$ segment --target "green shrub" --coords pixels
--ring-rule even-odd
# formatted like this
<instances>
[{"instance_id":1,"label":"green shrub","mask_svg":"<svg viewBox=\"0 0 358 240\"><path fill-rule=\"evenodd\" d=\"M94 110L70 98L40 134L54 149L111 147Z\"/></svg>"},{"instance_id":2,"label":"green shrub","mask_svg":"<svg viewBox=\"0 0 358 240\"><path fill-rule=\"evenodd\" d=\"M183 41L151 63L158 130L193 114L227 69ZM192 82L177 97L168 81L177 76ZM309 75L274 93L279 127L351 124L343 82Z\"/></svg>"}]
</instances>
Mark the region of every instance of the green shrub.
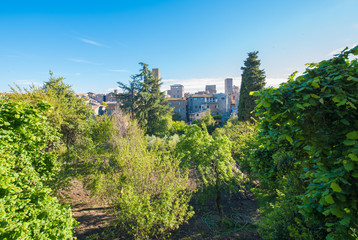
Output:
<instances>
[{"instance_id":1,"label":"green shrub","mask_svg":"<svg viewBox=\"0 0 358 240\"><path fill-rule=\"evenodd\" d=\"M0 239L68 239L72 238L74 222L70 208L61 206L56 198L52 196L52 192L49 188L45 186L44 182L50 180L57 170L57 156L51 152L51 144L58 139L58 135L43 115L48 110L50 106L41 102L34 106L31 106L22 102L8 103L0 100L0 218Z\"/></svg>"}]
</instances>

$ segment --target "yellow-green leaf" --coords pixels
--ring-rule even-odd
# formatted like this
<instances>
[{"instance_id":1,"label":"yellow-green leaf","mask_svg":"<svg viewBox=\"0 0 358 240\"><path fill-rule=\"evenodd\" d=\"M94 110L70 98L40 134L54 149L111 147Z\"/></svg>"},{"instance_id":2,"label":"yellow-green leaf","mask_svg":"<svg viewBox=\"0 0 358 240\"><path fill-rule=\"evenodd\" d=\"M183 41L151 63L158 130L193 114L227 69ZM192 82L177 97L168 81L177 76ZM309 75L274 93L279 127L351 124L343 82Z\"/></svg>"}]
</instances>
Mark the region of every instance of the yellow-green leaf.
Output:
<instances>
[{"instance_id":1,"label":"yellow-green leaf","mask_svg":"<svg viewBox=\"0 0 358 240\"><path fill-rule=\"evenodd\" d=\"M325 195L325 201L329 204L333 204L334 202L334 201L331 195L327 195L326 197Z\"/></svg>"},{"instance_id":2,"label":"yellow-green leaf","mask_svg":"<svg viewBox=\"0 0 358 240\"><path fill-rule=\"evenodd\" d=\"M358 131L354 131L350 132L346 135L348 139L353 139L354 140L358 139Z\"/></svg>"},{"instance_id":3,"label":"yellow-green leaf","mask_svg":"<svg viewBox=\"0 0 358 240\"><path fill-rule=\"evenodd\" d=\"M341 192L342 190L338 184L334 182L333 181L330 185L333 190L333 191L337 192Z\"/></svg>"}]
</instances>

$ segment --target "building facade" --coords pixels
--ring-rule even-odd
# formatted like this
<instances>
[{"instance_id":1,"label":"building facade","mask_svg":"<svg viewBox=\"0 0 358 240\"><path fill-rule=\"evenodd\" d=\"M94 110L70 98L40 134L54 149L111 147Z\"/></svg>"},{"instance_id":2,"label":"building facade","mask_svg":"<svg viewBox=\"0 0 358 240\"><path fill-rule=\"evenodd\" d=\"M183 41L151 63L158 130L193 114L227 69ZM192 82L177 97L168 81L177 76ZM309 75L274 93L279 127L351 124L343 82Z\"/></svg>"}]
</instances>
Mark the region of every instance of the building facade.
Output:
<instances>
[{"instance_id":1,"label":"building facade","mask_svg":"<svg viewBox=\"0 0 358 240\"><path fill-rule=\"evenodd\" d=\"M229 95L230 94L233 92L233 79L231 78L226 78L225 81L225 94Z\"/></svg>"},{"instance_id":2,"label":"building facade","mask_svg":"<svg viewBox=\"0 0 358 240\"><path fill-rule=\"evenodd\" d=\"M179 118L178 120L187 122L187 102L185 98L168 98L169 106L173 108L173 113L177 115Z\"/></svg>"},{"instance_id":3,"label":"building facade","mask_svg":"<svg viewBox=\"0 0 358 240\"><path fill-rule=\"evenodd\" d=\"M171 98L184 98L184 86L180 84L175 84L170 86L170 91L167 93L169 94Z\"/></svg>"}]
</instances>

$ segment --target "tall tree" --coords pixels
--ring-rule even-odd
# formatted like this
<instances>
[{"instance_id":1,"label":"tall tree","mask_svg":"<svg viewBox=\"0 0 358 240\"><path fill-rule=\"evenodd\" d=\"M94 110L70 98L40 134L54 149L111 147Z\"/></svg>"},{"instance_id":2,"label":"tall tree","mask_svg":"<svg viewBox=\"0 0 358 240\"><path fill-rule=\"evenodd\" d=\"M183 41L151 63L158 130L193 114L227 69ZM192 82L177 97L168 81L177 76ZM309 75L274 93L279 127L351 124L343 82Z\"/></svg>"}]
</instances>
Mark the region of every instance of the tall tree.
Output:
<instances>
[{"instance_id":1,"label":"tall tree","mask_svg":"<svg viewBox=\"0 0 358 240\"><path fill-rule=\"evenodd\" d=\"M142 67L139 74L133 75L129 85L119 82L118 81L119 86L124 91L118 97L122 103L121 108L127 112L133 117L136 118L141 127L145 129L146 133L152 135L159 135L163 134L163 130L167 129L170 121L171 111L163 92L160 91L160 80L154 77L146 64L142 62L139 63Z\"/></svg>"},{"instance_id":2,"label":"tall tree","mask_svg":"<svg viewBox=\"0 0 358 240\"><path fill-rule=\"evenodd\" d=\"M259 69L261 60L258 60L258 51L248 53L248 57L244 63L245 66L240 68L243 69L241 86L239 103L238 112L238 121L252 121L252 117L254 116L252 112L256 106L255 100L259 98L251 95L250 96L250 92L254 91L258 91L262 89L265 85L265 74L264 70Z\"/></svg>"},{"instance_id":3,"label":"tall tree","mask_svg":"<svg viewBox=\"0 0 358 240\"><path fill-rule=\"evenodd\" d=\"M187 127L185 133L181 138L176 147L176 154L181 157L182 165L185 168L191 168L196 171L198 178L198 185L206 196L215 198L217 208L221 224L222 224L225 218L221 197L223 192L233 192L237 191L238 177L234 169L235 163L231 155L231 150L232 146L230 140L225 135L214 138L209 134L205 126L202 128L194 124Z\"/></svg>"}]
</instances>

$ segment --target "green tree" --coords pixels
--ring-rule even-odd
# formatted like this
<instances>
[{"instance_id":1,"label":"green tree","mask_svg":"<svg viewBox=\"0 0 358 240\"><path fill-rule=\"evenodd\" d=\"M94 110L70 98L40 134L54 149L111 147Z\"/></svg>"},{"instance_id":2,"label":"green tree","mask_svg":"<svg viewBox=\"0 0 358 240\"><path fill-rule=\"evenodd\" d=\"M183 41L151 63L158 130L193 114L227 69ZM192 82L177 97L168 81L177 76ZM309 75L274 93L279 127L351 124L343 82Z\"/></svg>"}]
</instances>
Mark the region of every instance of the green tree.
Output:
<instances>
[{"instance_id":1,"label":"green tree","mask_svg":"<svg viewBox=\"0 0 358 240\"><path fill-rule=\"evenodd\" d=\"M212 134L214 131L218 126L214 118L211 114L211 112L209 108L205 113L201 118L202 119L195 120L193 123L201 127L203 127L205 125L207 130L209 134Z\"/></svg>"},{"instance_id":2,"label":"green tree","mask_svg":"<svg viewBox=\"0 0 358 240\"><path fill-rule=\"evenodd\" d=\"M237 190L237 175L234 170L235 162L231 155L231 143L226 136L219 136L214 139L207 131L205 125L203 129L196 125L187 126L185 133L181 138L180 142L177 144L176 151L178 155L182 158L182 165L185 167L192 168L196 170L199 176L198 182L204 194L215 197L217 209L222 223L223 223L225 217L222 205L221 197L223 192L225 191L229 192Z\"/></svg>"},{"instance_id":3,"label":"green tree","mask_svg":"<svg viewBox=\"0 0 358 240\"><path fill-rule=\"evenodd\" d=\"M44 82L43 87L37 87L33 86L29 89L22 89L18 87L18 89L12 88L13 93L9 95L11 101L18 101L20 100L35 104L40 101L45 101L51 104L54 110L48 113L47 112L49 120L53 125L61 134L62 143L66 146L67 150L79 139L80 139L87 125L87 121L93 113L89 106L85 104L83 99L77 98L74 92L69 85L65 84L62 77L55 78L52 72L50 72L50 79Z\"/></svg>"},{"instance_id":4,"label":"green tree","mask_svg":"<svg viewBox=\"0 0 358 240\"><path fill-rule=\"evenodd\" d=\"M171 109L164 96L164 92L160 92L160 79L153 78L152 72L148 69L148 65L143 62L139 63L142 67L139 74L133 75L129 85L125 85L124 83L118 82L119 86L123 91L118 97L122 104L121 108L132 115L130 117L135 117L141 127L145 129L146 133L150 135L163 135L169 131L171 122Z\"/></svg>"},{"instance_id":5,"label":"green tree","mask_svg":"<svg viewBox=\"0 0 358 240\"><path fill-rule=\"evenodd\" d=\"M264 70L259 69L261 61L257 57L258 51L248 53L248 57L244 63L245 66L240 68L243 70L239 102L238 111L238 117L239 121L252 121L253 114L252 111L254 111L256 105L255 101L259 98L251 95L250 96L250 92L254 91L258 91L262 89L265 85L265 74Z\"/></svg>"},{"instance_id":6,"label":"green tree","mask_svg":"<svg viewBox=\"0 0 358 240\"><path fill-rule=\"evenodd\" d=\"M16 102L6 102L0 99L0 219L0 239L72 239L73 227L75 223L70 208L60 205L57 199L53 197L51 189L45 186L44 182L49 180L56 174L58 167L57 160L57 156L50 148L49 143L58 140L58 135L56 131L47 120L45 113L49 111L50 106L42 102L32 105L20 101Z\"/></svg>"}]
</instances>

